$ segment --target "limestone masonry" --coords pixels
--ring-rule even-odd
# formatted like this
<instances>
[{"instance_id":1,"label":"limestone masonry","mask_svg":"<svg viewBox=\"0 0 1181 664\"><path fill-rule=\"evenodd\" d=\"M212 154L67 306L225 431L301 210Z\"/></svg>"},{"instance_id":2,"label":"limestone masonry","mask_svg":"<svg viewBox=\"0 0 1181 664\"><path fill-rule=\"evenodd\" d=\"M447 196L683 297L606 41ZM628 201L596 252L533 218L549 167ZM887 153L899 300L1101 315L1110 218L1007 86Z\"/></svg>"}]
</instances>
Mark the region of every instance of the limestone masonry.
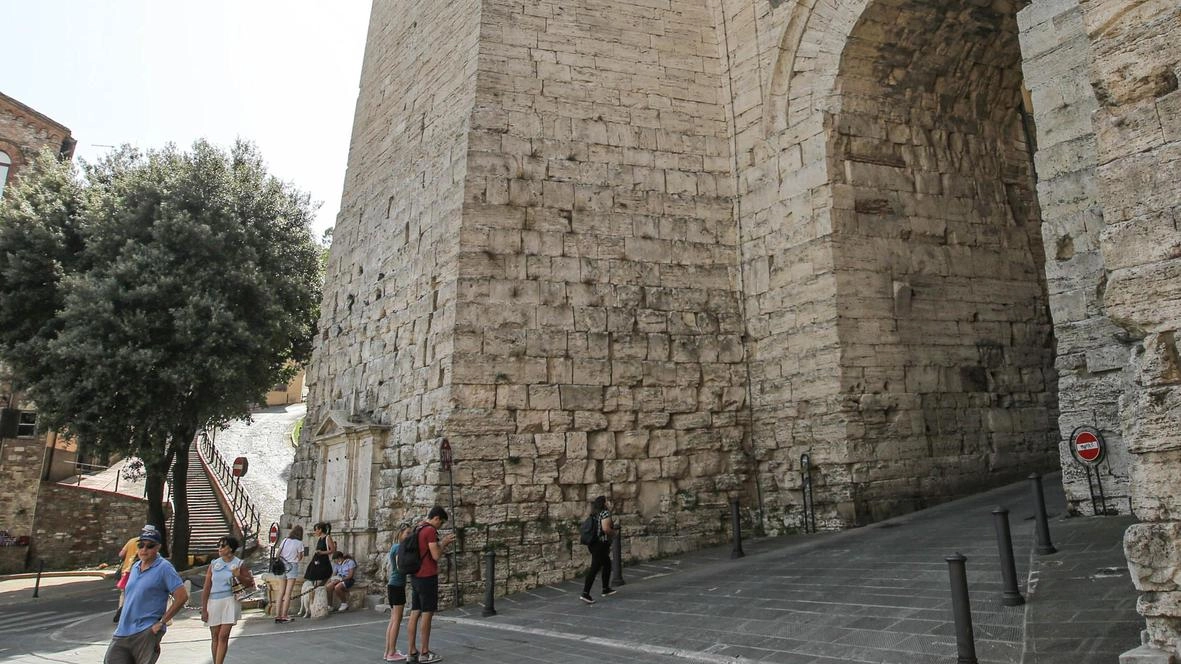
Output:
<instances>
[{"instance_id":1,"label":"limestone masonry","mask_svg":"<svg viewBox=\"0 0 1181 664\"><path fill-rule=\"evenodd\" d=\"M290 481L285 520L332 522L339 542L377 573L397 522L452 503L461 544L443 573L470 603L482 592L480 554L498 550L503 593L567 578L587 564L575 526L591 496L608 495L624 529L624 557L647 558L726 541L729 498L739 497L747 527L778 534L803 528L801 455L810 454L818 522L827 529L860 525L1060 466L1073 512L1133 513L1146 522L1129 529L1127 547L1152 645L1176 652L1181 622L1181 436L1181 368L1175 334L1181 323L1181 91L1181 10L1174 0L435 0L376 0L373 6L342 205L330 258L317 351L308 372L309 412ZM1071 456L1068 437L1081 424L1100 430L1108 458L1090 475ZM444 439L455 453L453 474L440 467Z\"/></svg>"}]
</instances>

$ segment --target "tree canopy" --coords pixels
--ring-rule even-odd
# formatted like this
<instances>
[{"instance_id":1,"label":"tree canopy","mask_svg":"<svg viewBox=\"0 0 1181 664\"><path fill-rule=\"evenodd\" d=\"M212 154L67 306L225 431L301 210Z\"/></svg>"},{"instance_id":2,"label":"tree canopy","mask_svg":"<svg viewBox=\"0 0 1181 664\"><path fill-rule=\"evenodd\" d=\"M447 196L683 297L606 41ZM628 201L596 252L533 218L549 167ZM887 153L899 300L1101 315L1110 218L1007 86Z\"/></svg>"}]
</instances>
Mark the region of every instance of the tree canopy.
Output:
<instances>
[{"instance_id":1,"label":"tree canopy","mask_svg":"<svg viewBox=\"0 0 1181 664\"><path fill-rule=\"evenodd\" d=\"M22 172L0 205L0 357L11 366L18 385L36 402L42 422L76 436L85 449L138 455L148 463L149 493L172 463L176 474L196 431L248 415L250 406L263 401L268 388L289 378L310 353L321 289L318 246L309 231L314 212L307 195L269 174L256 147L240 141L227 151L200 140L187 152L172 147L144 152L124 146L94 164L73 165L43 154ZM187 550L187 516L181 521L182 488L178 486L176 544Z\"/></svg>"}]
</instances>

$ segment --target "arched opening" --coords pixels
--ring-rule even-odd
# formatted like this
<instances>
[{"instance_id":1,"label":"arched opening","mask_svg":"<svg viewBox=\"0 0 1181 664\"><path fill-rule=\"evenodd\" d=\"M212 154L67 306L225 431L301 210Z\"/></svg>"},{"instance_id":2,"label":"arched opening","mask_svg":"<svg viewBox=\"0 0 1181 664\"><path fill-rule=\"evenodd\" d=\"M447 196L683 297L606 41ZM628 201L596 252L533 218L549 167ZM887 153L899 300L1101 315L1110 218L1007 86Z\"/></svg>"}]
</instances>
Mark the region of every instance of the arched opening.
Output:
<instances>
[{"instance_id":1,"label":"arched opening","mask_svg":"<svg viewBox=\"0 0 1181 664\"><path fill-rule=\"evenodd\" d=\"M842 388L854 424L849 427L848 457L857 522L874 520L1011 479L1056 462L1056 386L1039 214L1031 155L1031 123L1025 113L1015 0L997 0L987 5L926 0L872 0L853 29L842 55L838 77L839 107L832 119L830 153L834 203L833 230L842 361Z\"/></svg>"}]
</instances>

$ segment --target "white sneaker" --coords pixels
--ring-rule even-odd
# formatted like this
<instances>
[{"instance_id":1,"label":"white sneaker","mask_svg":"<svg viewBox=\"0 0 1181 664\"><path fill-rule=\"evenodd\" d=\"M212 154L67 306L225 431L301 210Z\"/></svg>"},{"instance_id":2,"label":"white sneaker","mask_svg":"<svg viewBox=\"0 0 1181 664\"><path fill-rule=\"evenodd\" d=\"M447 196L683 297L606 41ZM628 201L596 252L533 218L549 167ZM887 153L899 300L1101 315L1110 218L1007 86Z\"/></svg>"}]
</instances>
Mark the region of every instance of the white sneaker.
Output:
<instances>
[{"instance_id":1,"label":"white sneaker","mask_svg":"<svg viewBox=\"0 0 1181 664\"><path fill-rule=\"evenodd\" d=\"M348 610L348 604L343 602L339 605L339 611L343 612Z\"/></svg>"}]
</instances>

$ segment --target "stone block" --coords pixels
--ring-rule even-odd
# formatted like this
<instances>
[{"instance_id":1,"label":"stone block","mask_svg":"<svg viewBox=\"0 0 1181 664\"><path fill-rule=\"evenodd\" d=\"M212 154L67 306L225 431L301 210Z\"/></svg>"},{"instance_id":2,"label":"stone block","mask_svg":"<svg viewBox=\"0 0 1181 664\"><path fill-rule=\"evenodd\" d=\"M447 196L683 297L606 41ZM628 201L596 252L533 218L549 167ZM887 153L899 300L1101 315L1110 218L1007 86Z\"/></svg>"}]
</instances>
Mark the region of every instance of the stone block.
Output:
<instances>
[{"instance_id":1,"label":"stone block","mask_svg":"<svg viewBox=\"0 0 1181 664\"><path fill-rule=\"evenodd\" d=\"M1155 592L1176 593L1181 587L1181 522L1167 522L1165 523L1140 523L1130 526L1124 536L1124 548L1133 582L1138 590Z\"/></svg>"},{"instance_id":2,"label":"stone block","mask_svg":"<svg viewBox=\"0 0 1181 664\"><path fill-rule=\"evenodd\" d=\"M1120 664L1176 664L1177 660L1173 654L1150 645L1143 645L1125 652L1120 655L1119 660Z\"/></svg>"},{"instance_id":3,"label":"stone block","mask_svg":"<svg viewBox=\"0 0 1181 664\"><path fill-rule=\"evenodd\" d=\"M596 385L561 385L559 388L562 410L603 410L603 387Z\"/></svg>"}]
</instances>

